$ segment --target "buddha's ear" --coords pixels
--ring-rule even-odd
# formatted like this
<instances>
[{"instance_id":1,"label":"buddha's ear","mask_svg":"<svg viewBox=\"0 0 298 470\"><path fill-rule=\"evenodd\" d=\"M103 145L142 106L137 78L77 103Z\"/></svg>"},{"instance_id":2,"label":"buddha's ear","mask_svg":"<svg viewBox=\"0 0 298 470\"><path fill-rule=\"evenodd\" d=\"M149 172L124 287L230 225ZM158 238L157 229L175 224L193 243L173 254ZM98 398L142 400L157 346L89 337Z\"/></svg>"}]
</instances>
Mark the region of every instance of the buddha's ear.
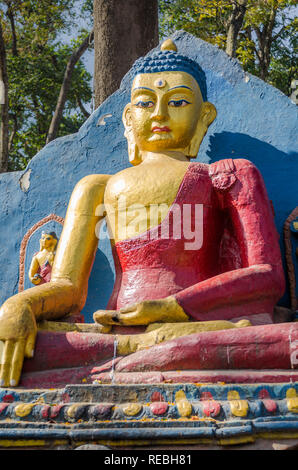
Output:
<instances>
[{"instance_id":1,"label":"buddha's ear","mask_svg":"<svg viewBox=\"0 0 298 470\"><path fill-rule=\"evenodd\" d=\"M131 103L128 103L125 107L123 111L122 118L123 123L126 131L132 127L131 120Z\"/></svg>"},{"instance_id":2,"label":"buddha's ear","mask_svg":"<svg viewBox=\"0 0 298 470\"><path fill-rule=\"evenodd\" d=\"M205 101L207 102L203 102L201 108L200 113L200 117L205 124L206 124L208 130L209 125L213 122L217 115L217 112L215 107L212 103Z\"/></svg>"},{"instance_id":3,"label":"buddha's ear","mask_svg":"<svg viewBox=\"0 0 298 470\"><path fill-rule=\"evenodd\" d=\"M131 112L131 103L128 103L125 107L123 112L122 119L125 129L124 136L126 137L128 144L128 150L129 160L131 164L136 166L136 165L140 164L142 160L139 151L138 146L136 145L133 133L132 125Z\"/></svg>"},{"instance_id":4,"label":"buddha's ear","mask_svg":"<svg viewBox=\"0 0 298 470\"><path fill-rule=\"evenodd\" d=\"M195 133L187 150L187 155L191 158L195 158L198 152L202 141L208 129L209 125L213 122L216 117L217 113L215 106L209 102L203 102L200 111L200 113Z\"/></svg>"}]
</instances>

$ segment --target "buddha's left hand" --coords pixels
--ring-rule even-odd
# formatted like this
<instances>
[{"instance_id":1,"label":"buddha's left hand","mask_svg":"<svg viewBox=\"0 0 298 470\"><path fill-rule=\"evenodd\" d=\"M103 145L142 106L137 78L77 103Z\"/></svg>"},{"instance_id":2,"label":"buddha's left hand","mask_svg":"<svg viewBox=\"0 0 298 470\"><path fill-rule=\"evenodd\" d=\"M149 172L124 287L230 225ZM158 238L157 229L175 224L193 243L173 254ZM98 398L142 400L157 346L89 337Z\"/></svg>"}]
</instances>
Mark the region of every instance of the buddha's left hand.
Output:
<instances>
[{"instance_id":1,"label":"buddha's left hand","mask_svg":"<svg viewBox=\"0 0 298 470\"><path fill-rule=\"evenodd\" d=\"M185 322L190 319L179 305L174 297L168 297L164 299L148 301L144 301L119 310L99 310L93 314L93 318L95 322L105 325L146 325L157 322L169 323L180 322Z\"/></svg>"},{"instance_id":2,"label":"buddha's left hand","mask_svg":"<svg viewBox=\"0 0 298 470\"><path fill-rule=\"evenodd\" d=\"M39 274L35 274L32 279L32 283L35 285L39 285L40 284L42 279L40 275Z\"/></svg>"}]
</instances>

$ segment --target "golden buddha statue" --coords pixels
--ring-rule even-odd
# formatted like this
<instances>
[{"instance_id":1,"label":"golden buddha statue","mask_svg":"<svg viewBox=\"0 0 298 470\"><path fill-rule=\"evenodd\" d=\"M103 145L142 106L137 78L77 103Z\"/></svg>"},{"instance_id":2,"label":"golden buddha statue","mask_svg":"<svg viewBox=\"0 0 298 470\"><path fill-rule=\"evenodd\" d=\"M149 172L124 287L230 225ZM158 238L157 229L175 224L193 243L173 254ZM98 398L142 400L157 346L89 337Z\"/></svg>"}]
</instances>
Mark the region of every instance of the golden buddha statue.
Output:
<instances>
[{"instance_id":1,"label":"golden buddha statue","mask_svg":"<svg viewBox=\"0 0 298 470\"><path fill-rule=\"evenodd\" d=\"M31 261L29 272L29 278L31 282L35 285L43 284L50 281L52 267L54 260L58 240L55 232L46 233L43 231L41 236L40 243L40 248L39 252L35 253Z\"/></svg>"},{"instance_id":2,"label":"golden buddha statue","mask_svg":"<svg viewBox=\"0 0 298 470\"><path fill-rule=\"evenodd\" d=\"M117 336L119 354L126 355L160 342L206 330L232 329L234 335L241 330L235 326L257 325L248 327L253 337L260 324L272 323L273 308L283 292L284 280L277 234L270 205L261 175L252 163L246 160L223 160L210 165L190 162L197 154L203 138L216 116L215 106L206 101L200 66L178 53L172 41L166 41L155 55L137 60L131 94L131 102L124 108L123 117L131 166L114 175L91 175L84 178L76 185L70 200L63 229L51 273L51 281L24 291L8 299L0 308L0 339L4 344L0 378L0 386L15 386L19 381L24 357L33 358L38 322L45 320L53 321L81 311L86 301L89 276L98 243L97 233L99 225L105 216L109 228L116 269L115 286L107 310L94 312L94 319L102 333L117 325L150 325L142 334ZM153 334L157 326L153 323L166 324L158 338ZM111 331L111 342L116 337ZM277 329L272 325L272 335Z\"/></svg>"}]
</instances>

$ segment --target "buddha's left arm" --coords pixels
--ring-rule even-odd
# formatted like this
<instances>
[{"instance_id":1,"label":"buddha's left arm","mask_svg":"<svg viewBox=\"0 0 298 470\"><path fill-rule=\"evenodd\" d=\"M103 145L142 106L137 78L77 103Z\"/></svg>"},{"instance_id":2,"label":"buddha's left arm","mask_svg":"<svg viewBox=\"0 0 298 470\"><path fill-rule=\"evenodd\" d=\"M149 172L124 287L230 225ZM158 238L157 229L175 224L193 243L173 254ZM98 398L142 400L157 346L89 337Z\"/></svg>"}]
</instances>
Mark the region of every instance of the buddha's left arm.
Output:
<instances>
[{"instance_id":1,"label":"buddha's left arm","mask_svg":"<svg viewBox=\"0 0 298 470\"><path fill-rule=\"evenodd\" d=\"M229 214L242 259L242 268L222 273L179 292L174 296L179 304L188 315L199 320L229 318L236 317L242 314L248 315L252 313L272 313L274 306L284 292L284 276L277 233L274 222L273 213L262 176L255 166L247 160L241 159L237 160L224 160L210 166L213 183L223 207ZM257 312L249 310L251 304L257 305Z\"/></svg>"}]
</instances>

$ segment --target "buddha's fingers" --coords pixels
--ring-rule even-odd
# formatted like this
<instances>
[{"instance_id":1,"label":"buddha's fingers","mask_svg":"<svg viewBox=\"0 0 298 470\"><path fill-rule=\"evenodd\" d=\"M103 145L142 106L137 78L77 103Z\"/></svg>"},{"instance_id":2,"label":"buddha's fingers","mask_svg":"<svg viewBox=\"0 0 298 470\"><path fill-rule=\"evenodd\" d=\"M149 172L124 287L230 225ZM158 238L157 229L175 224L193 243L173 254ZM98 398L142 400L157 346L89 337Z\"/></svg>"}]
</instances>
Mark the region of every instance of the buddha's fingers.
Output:
<instances>
[{"instance_id":1,"label":"buddha's fingers","mask_svg":"<svg viewBox=\"0 0 298 470\"><path fill-rule=\"evenodd\" d=\"M34 350L36 339L37 334L37 330L36 330L29 334L25 345L25 357L30 358L32 358L34 355Z\"/></svg>"},{"instance_id":2,"label":"buddha's fingers","mask_svg":"<svg viewBox=\"0 0 298 470\"><path fill-rule=\"evenodd\" d=\"M118 314L119 324L128 326L129 325L146 325L151 322L143 315L140 315L140 312L138 311L131 312L127 313L123 313L122 309Z\"/></svg>"},{"instance_id":3,"label":"buddha's fingers","mask_svg":"<svg viewBox=\"0 0 298 470\"><path fill-rule=\"evenodd\" d=\"M26 341L25 339L20 339L15 342L15 345L12 359L10 375L10 386L13 386L12 387L17 385L19 381L22 369L24 358L25 349Z\"/></svg>"},{"instance_id":4,"label":"buddha's fingers","mask_svg":"<svg viewBox=\"0 0 298 470\"><path fill-rule=\"evenodd\" d=\"M34 348L36 337L36 331L31 332L27 338L23 338L16 340L5 340L4 345L2 357L0 364L0 387L12 387L17 385L19 381L22 369L24 358L24 356L29 357L33 357Z\"/></svg>"},{"instance_id":5,"label":"buddha's fingers","mask_svg":"<svg viewBox=\"0 0 298 470\"><path fill-rule=\"evenodd\" d=\"M140 304L132 304L132 305L120 309L120 314L123 314L134 313L140 308Z\"/></svg>"},{"instance_id":6,"label":"buddha's fingers","mask_svg":"<svg viewBox=\"0 0 298 470\"><path fill-rule=\"evenodd\" d=\"M3 387L9 387L10 385L10 375L12 364L12 360L14 352L15 346L15 342L12 340L6 340L4 344L4 348L0 367L0 386Z\"/></svg>"},{"instance_id":7,"label":"buddha's fingers","mask_svg":"<svg viewBox=\"0 0 298 470\"><path fill-rule=\"evenodd\" d=\"M104 325L119 325L118 315L118 311L114 310L97 310L93 315L94 322Z\"/></svg>"}]
</instances>

